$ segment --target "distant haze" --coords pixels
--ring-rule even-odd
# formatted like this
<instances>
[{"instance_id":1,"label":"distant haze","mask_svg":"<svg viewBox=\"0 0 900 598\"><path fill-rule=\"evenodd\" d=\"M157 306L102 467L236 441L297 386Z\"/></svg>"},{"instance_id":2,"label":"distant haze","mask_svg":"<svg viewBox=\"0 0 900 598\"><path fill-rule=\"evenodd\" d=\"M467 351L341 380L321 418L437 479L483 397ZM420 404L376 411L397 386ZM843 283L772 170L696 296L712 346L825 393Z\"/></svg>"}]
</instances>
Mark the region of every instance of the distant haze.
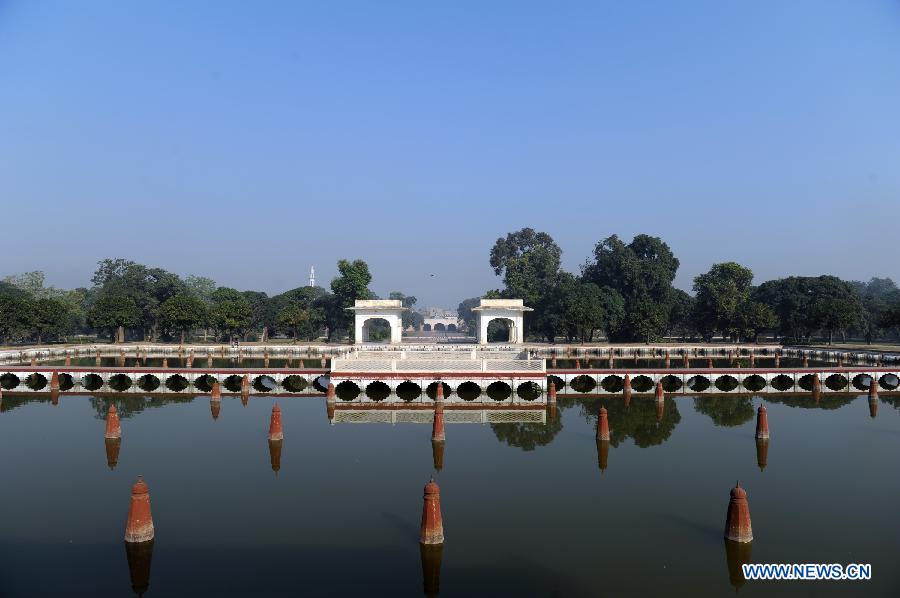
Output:
<instances>
[{"instance_id":1,"label":"distant haze","mask_svg":"<svg viewBox=\"0 0 900 598\"><path fill-rule=\"evenodd\" d=\"M562 248L564 266L575 273L599 240L615 233L628 240L637 232L661 236L682 262L675 285L685 288L714 262L737 261L753 269L757 282L786 275L834 274L845 278L900 277L895 241L900 215L900 8L896 1L842 2L759 0L752 2L520 2L130 3L113 1L52 3L0 0L0 276L41 268L57 287L88 286L97 260L119 256L185 274L208 275L223 285L275 293L306 284L311 264L326 288L339 258L365 259L373 272L372 290L384 297L393 289L418 296L420 305L449 307L501 284L487 263L495 238L525 226L549 232Z\"/></svg>"}]
</instances>

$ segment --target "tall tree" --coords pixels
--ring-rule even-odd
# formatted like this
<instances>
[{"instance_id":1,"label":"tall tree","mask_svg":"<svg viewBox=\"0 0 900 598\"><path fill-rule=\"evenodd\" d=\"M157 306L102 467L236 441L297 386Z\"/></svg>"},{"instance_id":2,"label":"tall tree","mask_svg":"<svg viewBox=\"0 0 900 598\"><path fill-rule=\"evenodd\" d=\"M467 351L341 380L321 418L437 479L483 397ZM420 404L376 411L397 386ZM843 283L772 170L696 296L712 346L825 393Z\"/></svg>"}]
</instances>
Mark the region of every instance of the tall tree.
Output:
<instances>
[{"instance_id":1,"label":"tall tree","mask_svg":"<svg viewBox=\"0 0 900 598\"><path fill-rule=\"evenodd\" d=\"M351 317L346 308L352 307L355 301L368 299L372 297L372 292L367 288L372 279L367 263L359 259L352 261L342 259L338 263L339 276L335 277L331 282L331 288L336 301L336 308L327 314L330 319L328 323L329 329L344 329L349 331L352 337Z\"/></svg>"},{"instance_id":2,"label":"tall tree","mask_svg":"<svg viewBox=\"0 0 900 598\"><path fill-rule=\"evenodd\" d=\"M252 320L252 310L249 300L239 291L226 287L219 287L212 295L213 304L210 313L210 321L213 327L217 329L220 334L227 335L231 338L244 335Z\"/></svg>"},{"instance_id":3,"label":"tall tree","mask_svg":"<svg viewBox=\"0 0 900 598\"><path fill-rule=\"evenodd\" d=\"M736 334L739 323L739 314L750 299L753 275L751 270L734 262L714 264L708 272L695 277L693 287L696 294L695 315L695 323L706 341L710 341L714 332L719 331L725 339Z\"/></svg>"},{"instance_id":4,"label":"tall tree","mask_svg":"<svg viewBox=\"0 0 900 598\"><path fill-rule=\"evenodd\" d=\"M593 282L600 287L606 286L615 290L623 297L625 304L625 316L611 335L612 340L643 340L647 342L661 335L666 326L671 305L673 290L672 286L679 264L668 245L657 237L638 235L627 245L615 234L597 244L594 250L594 261L586 263L583 269L583 278L588 282Z\"/></svg>"},{"instance_id":5,"label":"tall tree","mask_svg":"<svg viewBox=\"0 0 900 598\"><path fill-rule=\"evenodd\" d=\"M141 322L141 312L132 298L124 294L106 293L99 298L92 306L88 314L88 321L93 327L103 330L109 330L113 342L123 343L125 339L125 329L139 326Z\"/></svg>"},{"instance_id":6,"label":"tall tree","mask_svg":"<svg viewBox=\"0 0 900 598\"><path fill-rule=\"evenodd\" d=\"M209 308L203 300L191 294L184 293L173 297L165 301L160 308L161 324L170 331L178 331L180 335L180 343L184 344L186 335L193 329L207 324L209 316Z\"/></svg>"},{"instance_id":7,"label":"tall tree","mask_svg":"<svg viewBox=\"0 0 900 598\"><path fill-rule=\"evenodd\" d=\"M424 316L413 309L418 300L415 296L407 295L399 291L392 291L389 295L389 299L401 301L401 305L407 309L401 314L402 325L404 329L412 328L417 329L424 323Z\"/></svg>"},{"instance_id":8,"label":"tall tree","mask_svg":"<svg viewBox=\"0 0 900 598\"><path fill-rule=\"evenodd\" d=\"M44 297L34 301L29 326L38 344L42 344L45 336L61 336L70 332L72 322L67 303L57 298Z\"/></svg>"},{"instance_id":9,"label":"tall tree","mask_svg":"<svg viewBox=\"0 0 900 598\"><path fill-rule=\"evenodd\" d=\"M523 299L526 305L533 306L540 304L554 284L560 269L561 249L549 234L529 228L525 228L497 239L490 253L490 264L496 275L502 276L505 287L504 292L505 297ZM532 312L525 315L525 333L528 333L533 317Z\"/></svg>"},{"instance_id":10,"label":"tall tree","mask_svg":"<svg viewBox=\"0 0 900 598\"><path fill-rule=\"evenodd\" d=\"M464 324L470 334L476 331L476 316L473 310L476 307L480 304L480 298L475 297L463 300L458 306L457 311L458 317Z\"/></svg>"}]
</instances>

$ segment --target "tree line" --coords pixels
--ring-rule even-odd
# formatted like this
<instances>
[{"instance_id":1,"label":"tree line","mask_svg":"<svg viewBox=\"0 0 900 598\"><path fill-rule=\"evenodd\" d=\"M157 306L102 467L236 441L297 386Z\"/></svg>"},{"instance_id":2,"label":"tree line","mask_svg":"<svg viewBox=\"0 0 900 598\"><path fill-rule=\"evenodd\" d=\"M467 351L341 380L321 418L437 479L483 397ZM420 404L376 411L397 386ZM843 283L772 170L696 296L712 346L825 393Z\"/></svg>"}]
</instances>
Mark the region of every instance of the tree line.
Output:
<instances>
[{"instance_id":1,"label":"tree line","mask_svg":"<svg viewBox=\"0 0 900 598\"><path fill-rule=\"evenodd\" d=\"M137 340L148 342L169 341L184 342L193 335L209 335L218 340L238 338L266 341L273 334L281 334L299 340L312 340L325 336L328 341L352 335L352 314L346 310L355 300L377 298L368 287L372 277L366 262L342 260L338 263L339 275L331 281L330 291L318 286L298 287L274 296L259 291L235 289L218 285L209 277L191 275L183 278L169 271L120 258L100 260L89 287L64 290L45 285L45 275L39 271L5 277L0 284L0 343L71 340L78 335L99 335L118 342ZM401 300L406 307L415 306L416 298L395 290L389 298ZM422 315L411 311L404 316L404 324L415 326L421 323ZM371 335L388 334L375 327Z\"/></svg>"},{"instance_id":2,"label":"tree line","mask_svg":"<svg viewBox=\"0 0 900 598\"><path fill-rule=\"evenodd\" d=\"M693 295L672 285L680 263L666 243L658 237L640 234L627 243L615 234L596 243L593 254L575 274L562 270L560 246L546 233L525 228L497 239L488 260L504 287L486 292L484 297L521 298L535 310L525 315L525 333L528 340L590 342L603 337L612 342L649 342L666 338L742 341L755 341L764 332L790 343L807 343L817 336L831 343L835 336L861 338L870 343L879 338L897 339L900 326L900 290L890 278L873 278L867 282L841 280L834 276L790 276L754 285L752 269L733 262L718 263L693 279ZM459 303L458 316L474 330L476 297ZM494 328L487 335L503 333Z\"/></svg>"}]
</instances>

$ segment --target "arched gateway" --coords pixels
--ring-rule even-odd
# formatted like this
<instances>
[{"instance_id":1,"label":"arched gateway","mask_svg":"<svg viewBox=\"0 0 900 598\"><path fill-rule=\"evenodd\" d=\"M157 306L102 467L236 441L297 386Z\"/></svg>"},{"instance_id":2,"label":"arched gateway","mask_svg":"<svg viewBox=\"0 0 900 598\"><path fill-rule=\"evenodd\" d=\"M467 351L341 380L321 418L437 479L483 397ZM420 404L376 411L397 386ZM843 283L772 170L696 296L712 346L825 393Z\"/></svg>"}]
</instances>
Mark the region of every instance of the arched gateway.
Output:
<instances>
[{"instance_id":1,"label":"arched gateway","mask_svg":"<svg viewBox=\"0 0 900 598\"><path fill-rule=\"evenodd\" d=\"M476 313L477 327L477 336L478 344L488 344L488 324L494 319L503 319L509 321L509 339L507 344L522 344L524 340L524 329L523 324L524 312L534 310L525 306L522 299L481 299L478 307L472 309Z\"/></svg>"},{"instance_id":2,"label":"arched gateway","mask_svg":"<svg viewBox=\"0 0 900 598\"><path fill-rule=\"evenodd\" d=\"M355 331L354 340L355 344L361 344L369 341L369 330L368 323L375 320L383 320L387 322L390 328L390 344L401 344L402 328L402 313L405 309L400 300L356 300L354 306L347 309L355 312Z\"/></svg>"}]
</instances>

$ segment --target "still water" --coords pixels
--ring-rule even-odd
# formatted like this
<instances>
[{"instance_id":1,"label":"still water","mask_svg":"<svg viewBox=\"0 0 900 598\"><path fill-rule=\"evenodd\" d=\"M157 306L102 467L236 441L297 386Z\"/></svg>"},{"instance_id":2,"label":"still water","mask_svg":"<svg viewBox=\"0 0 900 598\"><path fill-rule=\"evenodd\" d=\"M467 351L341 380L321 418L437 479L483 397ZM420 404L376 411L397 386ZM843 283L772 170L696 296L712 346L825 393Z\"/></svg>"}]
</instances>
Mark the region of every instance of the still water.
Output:
<instances>
[{"instance_id":1,"label":"still water","mask_svg":"<svg viewBox=\"0 0 900 598\"><path fill-rule=\"evenodd\" d=\"M872 563L871 582L746 582L739 591L750 596L900 596L900 569L896 566L900 529L896 456L900 451L900 400L882 396L874 419L866 397L824 396L818 406L810 397L668 397L660 420L653 398L611 399L561 399L557 415L546 424L449 424L442 471L435 473L429 425L329 424L322 398L252 396L245 408L238 397L224 397L215 421L207 397L154 398L120 405L123 434L115 468L108 467L103 420L110 397L62 396L54 408L48 397L4 395L0 416L0 596L132 596L132 577L147 596L365 595L414 596L439 593L443 596L729 596L735 591L722 531L730 490L737 478L748 491L753 525L752 562ZM131 572L123 539L131 486L140 473L149 484L156 535L151 555L131 555ZM422 553L418 541L423 486L433 474L440 485L446 540L441 551ZM281 407L285 438L276 474L267 442L268 416L276 400ZM754 434L756 405L767 405L771 434L765 470L760 470ZM606 456L594 437L599 405L607 406L612 437Z\"/></svg>"}]
</instances>

